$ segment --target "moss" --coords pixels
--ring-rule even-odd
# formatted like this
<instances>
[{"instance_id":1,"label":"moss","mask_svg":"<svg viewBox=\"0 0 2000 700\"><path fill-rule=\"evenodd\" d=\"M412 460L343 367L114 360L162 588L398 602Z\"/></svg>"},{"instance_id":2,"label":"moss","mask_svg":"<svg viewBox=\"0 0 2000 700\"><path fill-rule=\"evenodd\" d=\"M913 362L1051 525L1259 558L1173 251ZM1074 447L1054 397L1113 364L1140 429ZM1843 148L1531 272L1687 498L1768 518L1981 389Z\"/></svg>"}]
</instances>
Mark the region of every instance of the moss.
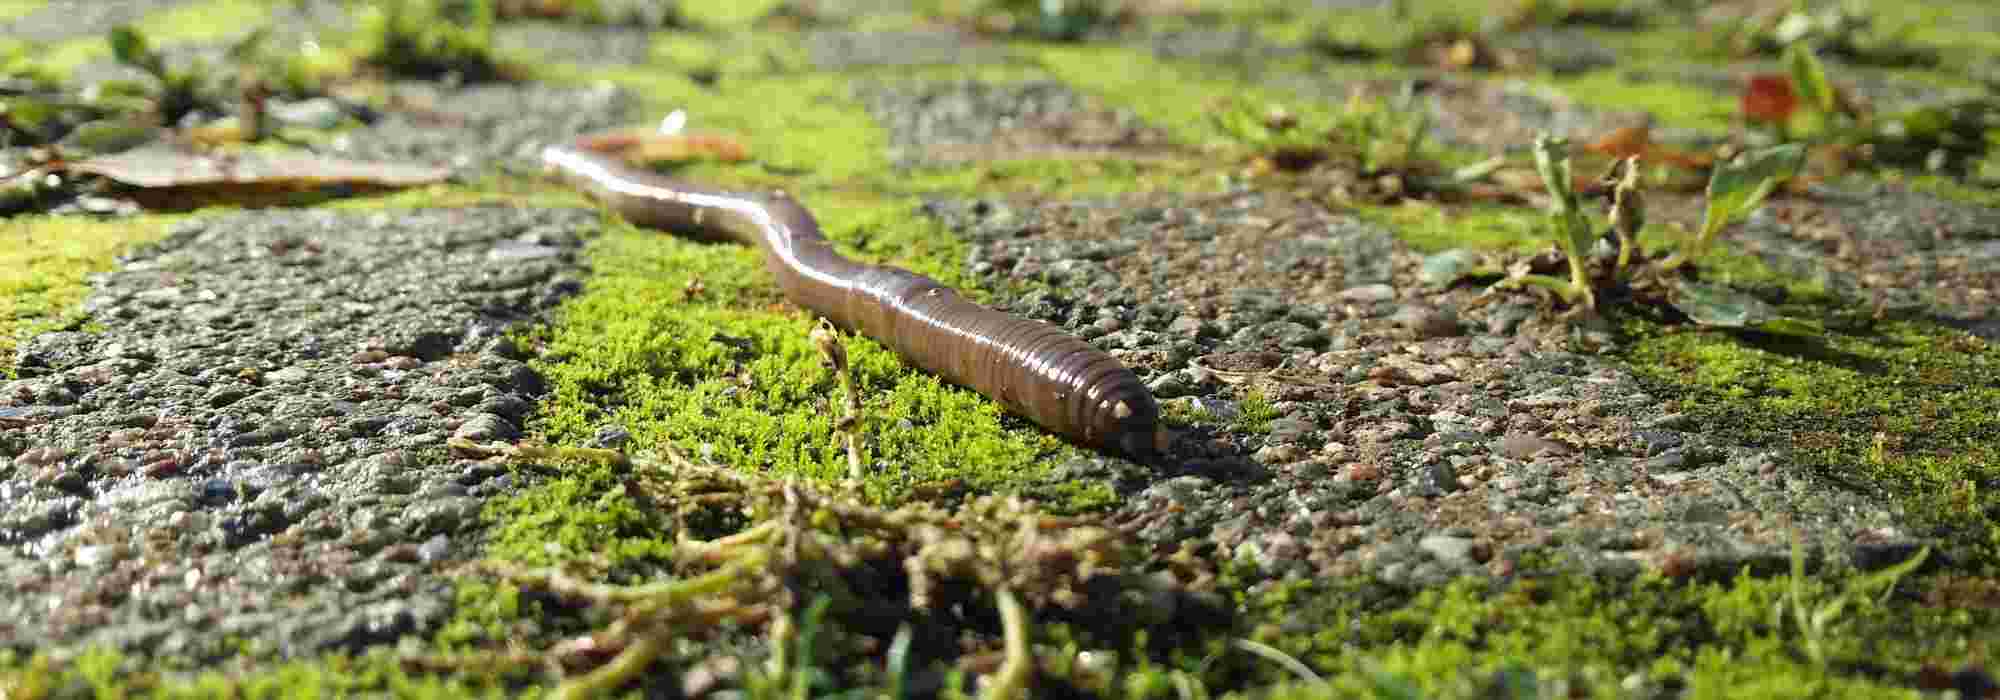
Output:
<instances>
[{"instance_id":1,"label":"moss","mask_svg":"<svg viewBox=\"0 0 2000 700\"><path fill-rule=\"evenodd\" d=\"M717 461L821 479L838 478L846 468L829 421L837 386L808 340L810 318L786 307L754 249L694 242L616 226L594 248L597 273L589 289L562 309L560 321L533 339L546 347L542 367L552 386L552 400L536 427L551 441L567 443L586 441L603 423L619 424L632 432L641 448L669 439ZM881 463L874 490L879 495L901 494L920 482L958 478L979 491L1033 483L1045 457L1064 448L973 392L950 387L933 376L913 370L879 343L853 337L847 347L874 426L871 459ZM961 281L955 260L963 259L932 224L915 216L913 199L808 198L836 240L867 258L892 250L896 261L950 283ZM690 298L683 291L698 278L704 290Z\"/></svg>"},{"instance_id":2,"label":"moss","mask_svg":"<svg viewBox=\"0 0 2000 700\"><path fill-rule=\"evenodd\" d=\"M1655 80L1631 81L1622 71L1608 70L1565 76L1545 76L1540 82L1561 91L1579 103L1605 110L1618 111L1644 110L1652 115L1660 124L1725 133L1737 124L1739 111L1734 96L1721 94L1699 87Z\"/></svg>"},{"instance_id":3,"label":"moss","mask_svg":"<svg viewBox=\"0 0 2000 700\"><path fill-rule=\"evenodd\" d=\"M1906 680L1927 663L1954 664L2000 638L1996 612L1932 607L1907 596L1891 596L1883 606L1859 600L1836 616L1821 640L1828 650L1826 667L1815 665L1802 655L1804 639L1797 625L1773 618L1774 607L1791 602L1792 580L1742 575L1727 581L1679 582L1655 576L1611 582L1571 574L1535 575L1504 584L1465 578L1442 587L1412 592L1393 591L1361 581L1291 582L1243 598L1248 636L1297 658L1327 677L1330 688L1277 690L1284 697L1382 697L1369 691L1386 683L1412 688L1431 698L1538 697L1563 686L1589 697L1622 696L1639 685L1682 690L1678 697L1916 697ZM1839 574L1802 580L1798 599L1814 609L1844 590L1852 579ZM1245 659L1222 665L1244 675L1227 679L1232 687L1289 680L1288 674L1269 664ZM1496 685L1540 685L1541 692L1496 694ZM1923 582L1905 581L1898 590L1921 590Z\"/></svg>"},{"instance_id":4,"label":"moss","mask_svg":"<svg viewBox=\"0 0 2000 700\"><path fill-rule=\"evenodd\" d=\"M679 3L676 11L684 18L698 25L714 28L744 28L783 4L780 0L741 0L737 2L717 3Z\"/></svg>"},{"instance_id":5,"label":"moss","mask_svg":"<svg viewBox=\"0 0 2000 700\"><path fill-rule=\"evenodd\" d=\"M603 79L631 90L642 99L641 113L660 114L683 108L690 112L690 130L725 133L743 141L755 162L739 167L705 164L684 171L687 176L724 183L765 185L799 191L836 183L843 184L886 168L886 135L851 98L846 77L835 75L746 76L709 87L687 75L643 67L615 68L560 66L543 66L540 77L555 81L585 84Z\"/></svg>"},{"instance_id":6,"label":"moss","mask_svg":"<svg viewBox=\"0 0 2000 700\"><path fill-rule=\"evenodd\" d=\"M29 216L11 220L0 228L0 375L13 376L14 347L27 336L80 322L72 312L88 293L87 276L111 269L116 257L137 244L157 239L178 216L145 216L109 222L75 217Z\"/></svg>"},{"instance_id":7,"label":"moss","mask_svg":"<svg viewBox=\"0 0 2000 700\"><path fill-rule=\"evenodd\" d=\"M1944 0L1939 2L1917 3L1875 3L1872 8L1887 19L1891 26L1907 33L1903 38L1912 44L1974 54L1990 55L2000 49L2000 40L1985 22L1990 6L1975 0Z\"/></svg>"},{"instance_id":8,"label":"moss","mask_svg":"<svg viewBox=\"0 0 2000 700\"><path fill-rule=\"evenodd\" d=\"M1235 421L1235 429L1242 432L1259 433L1269 433L1270 423L1283 415L1267 397L1260 393L1253 393L1244 397L1239 407L1241 412Z\"/></svg>"},{"instance_id":9,"label":"moss","mask_svg":"<svg viewBox=\"0 0 2000 700\"><path fill-rule=\"evenodd\" d=\"M1553 244L1548 232L1548 220L1543 213L1528 207L1496 205L1450 207L1424 201L1412 201L1393 206L1365 205L1357 208L1357 213L1365 219L1390 229L1400 239L1418 251L1427 253L1456 248L1467 248L1484 251L1530 253L1551 248Z\"/></svg>"},{"instance_id":10,"label":"moss","mask_svg":"<svg viewBox=\"0 0 2000 700\"><path fill-rule=\"evenodd\" d=\"M1630 357L1640 375L1677 400L1676 408L1700 419L1703 429L1752 445L1791 449L1801 467L1882 491L1906 507L1916 532L1931 532L1948 543L1947 553L1960 571L1985 575L2000 569L2000 499L1989 486L2000 479L2000 419L1990 408L2000 404L2000 348L1959 332L1922 323L1899 321L1829 333L1822 343L1713 333L1643 334L1633 344Z\"/></svg>"},{"instance_id":11,"label":"moss","mask_svg":"<svg viewBox=\"0 0 2000 700\"><path fill-rule=\"evenodd\" d=\"M720 34L677 32L657 32L653 36L649 53L651 64L694 78L727 82L744 77L756 77L803 70L808 66L808 59L800 42L785 36L765 33L749 34ZM685 105L697 115L704 111L701 105Z\"/></svg>"},{"instance_id":12,"label":"moss","mask_svg":"<svg viewBox=\"0 0 2000 700\"><path fill-rule=\"evenodd\" d=\"M1076 89L1130 109L1151 124L1163 129L1177 142L1197 149L1232 143L1232 139L1215 125L1211 114L1219 99L1228 98L1251 104L1292 101L1295 95L1245 80L1243 75L1229 74L1225 68L1159 59L1143 49L1101 46L1042 47L1035 55L1038 61L1058 79Z\"/></svg>"},{"instance_id":13,"label":"moss","mask_svg":"<svg viewBox=\"0 0 2000 700\"><path fill-rule=\"evenodd\" d=\"M260 0L203 0L199 2L179 5L152 13L132 23L136 27L142 27L148 40L157 47L177 43L215 42L239 37L245 27L257 26L269 15L271 4ZM89 62L112 57L110 47L103 37L84 37L62 42L52 47L43 64L60 74L68 73Z\"/></svg>"},{"instance_id":14,"label":"moss","mask_svg":"<svg viewBox=\"0 0 2000 700\"><path fill-rule=\"evenodd\" d=\"M1913 189L1930 193L1943 198L1963 203L1992 208L2000 208L2000 191L1990 187L1979 187L1946 177L1925 174L1915 175L1902 175L1892 174L1887 180L1902 182Z\"/></svg>"},{"instance_id":15,"label":"moss","mask_svg":"<svg viewBox=\"0 0 2000 700\"><path fill-rule=\"evenodd\" d=\"M46 0L0 0L0 20L6 20L25 15L41 8L46 4Z\"/></svg>"},{"instance_id":16,"label":"moss","mask_svg":"<svg viewBox=\"0 0 2000 700\"><path fill-rule=\"evenodd\" d=\"M103 649L90 649L61 662L46 656L24 657L0 650L0 688L9 691L8 697L35 700L54 697L209 698L276 699L338 697L358 694L418 698L498 697L512 694L504 683L489 676L451 677L407 669L394 655L383 650L358 657L336 655L287 661L252 670L211 670L182 674L157 673L140 660Z\"/></svg>"}]
</instances>

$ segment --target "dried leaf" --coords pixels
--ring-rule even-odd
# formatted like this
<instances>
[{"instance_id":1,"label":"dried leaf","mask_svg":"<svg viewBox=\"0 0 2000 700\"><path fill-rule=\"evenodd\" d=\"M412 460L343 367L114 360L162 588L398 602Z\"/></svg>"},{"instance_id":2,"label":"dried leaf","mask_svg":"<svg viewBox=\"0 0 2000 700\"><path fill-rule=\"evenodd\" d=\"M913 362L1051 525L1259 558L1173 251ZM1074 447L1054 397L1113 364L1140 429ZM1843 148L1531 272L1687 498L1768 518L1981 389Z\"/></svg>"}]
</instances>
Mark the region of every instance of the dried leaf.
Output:
<instances>
[{"instance_id":1,"label":"dried leaf","mask_svg":"<svg viewBox=\"0 0 2000 700\"><path fill-rule=\"evenodd\" d=\"M354 161L301 153L216 155L193 153L165 148L147 148L83 160L67 167L72 171L98 175L125 184L143 188L189 187L239 185L293 186L360 185L403 187L437 183L450 175L449 169L408 163Z\"/></svg>"},{"instance_id":2,"label":"dried leaf","mask_svg":"<svg viewBox=\"0 0 2000 700\"><path fill-rule=\"evenodd\" d=\"M580 148L619 157L631 162L643 164L681 162L703 158L709 158L725 162L739 162L749 158L749 149L733 137L717 134L691 133L664 133L648 130L627 130L600 133L579 138L575 143Z\"/></svg>"},{"instance_id":3,"label":"dried leaf","mask_svg":"<svg viewBox=\"0 0 2000 700\"><path fill-rule=\"evenodd\" d=\"M1641 125L1617 128L1585 146L1587 150L1617 159L1648 155L1653 146L1650 136L1650 127Z\"/></svg>"}]
</instances>

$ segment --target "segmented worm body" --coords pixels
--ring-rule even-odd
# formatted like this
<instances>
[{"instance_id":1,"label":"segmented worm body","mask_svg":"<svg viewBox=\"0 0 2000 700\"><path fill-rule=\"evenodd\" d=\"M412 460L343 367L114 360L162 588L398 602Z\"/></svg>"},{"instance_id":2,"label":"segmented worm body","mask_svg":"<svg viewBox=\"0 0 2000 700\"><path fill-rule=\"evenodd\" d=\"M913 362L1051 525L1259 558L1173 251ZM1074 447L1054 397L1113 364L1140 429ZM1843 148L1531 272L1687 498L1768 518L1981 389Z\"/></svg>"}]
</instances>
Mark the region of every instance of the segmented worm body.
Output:
<instances>
[{"instance_id":1,"label":"segmented worm body","mask_svg":"<svg viewBox=\"0 0 2000 700\"><path fill-rule=\"evenodd\" d=\"M542 152L543 163L574 187L589 193L634 224L758 246L787 298L845 328L884 343L912 364L997 400L1011 410L1082 445L1140 455L1164 449L1167 433L1162 429L1157 401L1136 375L1116 359L1052 325L978 305L931 278L898 268L854 261L837 253L808 210L781 192L766 194L719 190L680 181L626 165L610 157L570 146L550 146Z\"/></svg>"}]
</instances>

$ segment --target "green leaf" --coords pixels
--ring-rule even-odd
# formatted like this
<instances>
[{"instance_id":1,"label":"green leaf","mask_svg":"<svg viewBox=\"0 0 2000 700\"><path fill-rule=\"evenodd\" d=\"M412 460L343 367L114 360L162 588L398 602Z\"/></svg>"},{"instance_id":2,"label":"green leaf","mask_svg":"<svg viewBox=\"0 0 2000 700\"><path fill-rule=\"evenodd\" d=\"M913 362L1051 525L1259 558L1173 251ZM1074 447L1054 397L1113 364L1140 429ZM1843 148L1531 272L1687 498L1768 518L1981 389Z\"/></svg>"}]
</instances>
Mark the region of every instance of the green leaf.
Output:
<instances>
[{"instance_id":1,"label":"green leaf","mask_svg":"<svg viewBox=\"0 0 2000 700\"><path fill-rule=\"evenodd\" d=\"M1590 225L1583 214L1574 191L1571 166L1567 151L1568 143L1567 139L1550 136L1544 132L1536 137L1533 147L1537 168L1551 197L1550 211L1551 223L1555 230L1556 240L1567 256L1575 259L1587 253L1594 241Z\"/></svg>"},{"instance_id":2,"label":"green leaf","mask_svg":"<svg viewBox=\"0 0 2000 700\"><path fill-rule=\"evenodd\" d=\"M1751 295L1722 285L1708 284L1690 281L1681 283L1673 296L1671 304L1700 325L1723 328L1737 328L1777 334L1810 337L1823 334L1824 330L1819 324L1806 320L1781 315L1773 307Z\"/></svg>"},{"instance_id":3,"label":"green leaf","mask_svg":"<svg viewBox=\"0 0 2000 700\"><path fill-rule=\"evenodd\" d=\"M1856 595L1873 597L1876 591L1881 591L1877 604L1884 602L1900 579L1922 566L1930 553L1930 546L1925 546L1909 559L1852 581L1849 585L1849 592Z\"/></svg>"},{"instance_id":4,"label":"green leaf","mask_svg":"<svg viewBox=\"0 0 2000 700\"><path fill-rule=\"evenodd\" d=\"M1748 152L1716 168L1707 189L1707 204L1703 226L1699 238L1705 242L1733 221L1747 214L1781 184L1795 175L1803 166L1805 151L1804 144L1785 144Z\"/></svg>"},{"instance_id":5,"label":"green leaf","mask_svg":"<svg viewBox=\"0 0 2000 700\"><path fill-rule=\"evenodd\" d=\"M110 31L109 40L115 57L121 62L144 70L157 76L164 71L164 65L161 59L151 48L146 38L130 25L121 25Z\"/></svg>"},{"instance_id":6,"label":"green leaf","mask_svg":"<svg viewBox=\"0 0 2000 700\"><path fill-rule=\"evenodd\" d=\"M1793 43L1785 50L1784 61L1789 72L1793 89L1804 101L1826 114L1832 114L1837 110L1836 96L1828 78L1824 67L1808 43Z\"/></svg>"},{"instance_id":7,"label":"green leaf","mask_svg":"<svg viewBox=\"0 0 2000 700\"><path fill-rule=\"evenodd\" d=\"M1552 199L1551 211L1557 214L1577 207L1567 150L1568 142L1566 138L1552 137L1545 133L1540 133L1533 142L1533 151L1537 168Z\"/></svg>"},{"instance_id":8,"label":"green leaf","mask_svg":"<svg viewBox=\"0 0 2000 700\"><path fill-rule=\"evenodd\" d=\"M1501 275L1504 271L1492 265L1484 264L1480 255L1472 251L1463 249L1452 249L1426 257L1418 273L1418 280L1428 287L1437 288L1447 287L1462 279L1473 277Z\"/></svg>"}]
</instances>

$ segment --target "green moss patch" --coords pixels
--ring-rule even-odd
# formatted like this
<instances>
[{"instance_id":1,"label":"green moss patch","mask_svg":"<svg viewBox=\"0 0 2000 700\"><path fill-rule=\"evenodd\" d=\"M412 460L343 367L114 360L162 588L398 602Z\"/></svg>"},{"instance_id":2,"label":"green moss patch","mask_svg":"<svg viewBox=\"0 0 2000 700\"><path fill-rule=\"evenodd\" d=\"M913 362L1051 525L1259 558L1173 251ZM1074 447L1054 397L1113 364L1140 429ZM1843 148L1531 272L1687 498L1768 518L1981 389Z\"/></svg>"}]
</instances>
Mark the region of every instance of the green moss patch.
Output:
<instances>
[{"instance_id":1,"label":"green moss patch","mask_svg":"<svg viewBox=\"0 0 2000 700\"><path fill-rule=\"evenodd\" d=\"M154 13L134 22L133 26L144 28L146 37L155 45L222 41L240 36L245 27L258 26L270 12L270 4L256 0L206 0L199 2L181 5ZM53 47L42 64L58 74L67 73L90 61L111 58L111 45L102 37L84 37L63 42Z\"/></svg>"},{"instance_id":2,"label":"green moss patch","mask_svg":"<svg viewBox=\"0 0 2000 700\"><path fill-rule=\"evenodd\" d=\"M0 20L4 20L22 16L41 8L46 4L46 0L0 0Z\"/></svg>"},{"instance_id":3,"label":"green moss patch","mask_svg":"<svg viewBox=\"0 0 2000 700\"><path fill-rule=\"evenodd\" d=\"M1550 76L1543 79L1543 83L1558 89L1579 103L1611 111L1647 111L1662 124L1722 133L1728 131L1739 122L1739 110L1735 96L1721 94L1699 87L1657 80L1633 81L1620 71L1610 70L1567 76Z\"/></svg>"},{"instance_id":4,"label":"green moss patch","mask_svg":"<svg viewBox=\"0 0 2000 700\"><path fill-rule=\"evenodd\" d=\"M1983 660L1985 646L2000 640L1995 611L1932 607L1916 595L1927 583L1904 579L1886 594L1847 575L1773 578L1738 577L1727 581L1688 583L1652 576L1617 583L1569 575L1535 576L1504 584L1472 579L1412 594L1388 593L1359 582L1295 583L1243 599L1257 626L1249 637L1293 656L1328 677L1328 686L1294 685L1283 697L1415 697L1384 692L1399 688L1428 698L1549 697L1570 689L1570 697L1668 697L1847 698L1917 697L1913 678L1926 666L1948 669ZM1849 601L1815 633L1798 624L1791 612L1795 603L1815 612L1845 595ZM1236 664L1265 683L1291 679L1282 668L1258 660ZM1806 650L1817 643L1823 661L1813 662Z\"/></svg>"},{"instance_id":5,"label":"green moss patch","mask_svg":"<svg viewBox=\"0 0 2000 700\"><path fill-rule=\"evenodd\" d=\"M290 661L246 672L240 669L211 669L196 673L164 673L138 666L133 659L112 652L93 650L59 662L46 657L21 658L0 651L0 690L7 690L9 699L34 700L64 697L240 698L317 698L363 694L415 698L503 697L509 689L501 683L483 678L450 678L408 667L390 654L379 652L362 657L338 656Z\"/></svg>"},{"instance_id":6,"label":"green moss patch","mask_svg":"<svg viewBox=\"0 0 2000 700\"><path fill-rule=\"evenodd\" d=\"M550 441L575 444L588 440L602 425L615 424L632 431L639 448L669 440L715 461L822 479L836 478L846 470L830 417L838 412L838 384L808 340L812 320L784 303L759 254L749 247L688 241L657 232L617 227L596 245L597 274L587 291L562 309L560 321L533 338L545 351L542 367L553 388L550 406L537 426ZM853 337L847 346L876 436L869 455L883 468L878 486L882 495L903 493L918 483L957 478L981 491L1032 482L1042 458L1060 449L1054 440L1003 414L991 401L912 369L879 343ZM838 240L860 250L896 251L897 262L948 281L957 279L955 247L936 243L943 235L916 215L914 200L817 200L815 209Z\"/></svg>"},{"instance_id":7,"label":"green moss patch","mask_svg":"<svg viewBox=\"0 0 2000 700\"><path fill-rule=\"evenodd\" d=\"M24 338L76 322L71 312L88 294L87 276L111 269L117 256L136 245L162 236L168 224L180 217L168 216L146 216L110 222L74 217L29 216L8 221L0 226L0 375L12 376L15 346Z\"/></svg>"},{"instance_id":8,"label":"green moss patch","mask_svg":"<svg viewBox=\"0 0 2000 700\"><path fill-rule=\"evenodd\" d=\"M1417 251L1431 253L1456 248L1468 248L1485 251L1531 253L1550 248L1553 244L1546 215L1528 207L1496 205L1450 207L1428 202L1413 201L1393 206L1364 206L1357 211L1363 218L1384 226Z\"/></svg>"},{"instance_id":9,"label":"green moss patch","mask_svg":"<svg viewBox=\"0 0 2000 700\"><path fill-rule=\"evenodd\" d=\"M1212 115L1220 98L1231 98L1248 104L1281 103L1294 96L1245 82L1242 75L1231 75L1221 68L1159 59L1149 52L1125 47L1062 46L1044 48L1037 52L1037 61L1068 86L1130 109L1150 123L1167 131L1175 141L1197 149L1231 142L1227 135L1216 125Z\"/></svg>"},{"instance_id":10,"label":"green moss patch","mask_svg":"<svg viewBox=\"0 0 2000 700\"><path fill-rule=\"evenodd\" d=\"M1885 322L1872 327L1830 332L1823 343L1709 333L1643 334L1631 347L1636 372L1675 398L1676 408L1700 419L1704 429L1751 445L1789 450L1797 466L1849 487L1876 490L1904 504L1916 535L1940 538L1959 572L1991 574L2000 563L2000 436L2000 350L1972 336L1918 322Z\"/></svg>"}]
</instances>

